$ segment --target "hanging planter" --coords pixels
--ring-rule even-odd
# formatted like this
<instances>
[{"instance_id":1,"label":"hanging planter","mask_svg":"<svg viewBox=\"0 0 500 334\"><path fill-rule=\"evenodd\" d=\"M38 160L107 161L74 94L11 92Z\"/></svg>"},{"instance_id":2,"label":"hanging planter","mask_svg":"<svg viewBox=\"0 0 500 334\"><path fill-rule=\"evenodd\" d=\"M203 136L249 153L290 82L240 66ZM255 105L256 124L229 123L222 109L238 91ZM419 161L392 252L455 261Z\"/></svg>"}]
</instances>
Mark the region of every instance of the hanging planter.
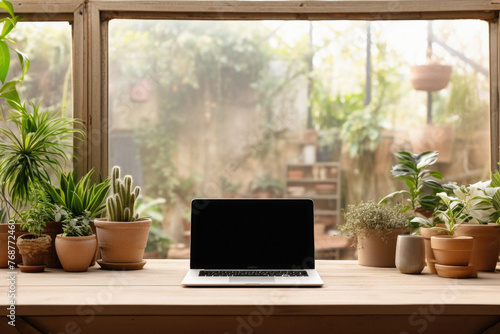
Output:
<instances>
[{"instance_id":1,"label":"hanging planter","mask_svg":"<svg viewBox=\"0 0 500 334\"><path fill-rule=\"evenodd\" d=\"M438 91L446 87L450 80L452 69L452 67L448 65L443 65L435 63L423 65L415 65L410 68L410 80L412 85L414 89L422 91L427 91L429 92Z\"/></svg>"}]
</instances>

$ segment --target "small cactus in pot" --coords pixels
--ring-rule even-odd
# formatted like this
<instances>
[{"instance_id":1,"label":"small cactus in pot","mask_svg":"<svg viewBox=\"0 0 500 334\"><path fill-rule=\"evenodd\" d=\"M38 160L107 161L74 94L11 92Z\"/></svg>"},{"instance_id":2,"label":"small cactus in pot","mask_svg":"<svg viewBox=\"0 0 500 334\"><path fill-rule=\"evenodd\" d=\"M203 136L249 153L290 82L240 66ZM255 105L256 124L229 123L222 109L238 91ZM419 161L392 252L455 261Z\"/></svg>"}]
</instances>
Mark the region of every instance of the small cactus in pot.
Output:
<instances>
[{"instance_id":1,"label":"small cactus in pot","mask_svg":"<svg viewBox=\"0 0 500 334\"><path fill-rule=\"evenodd\" d=\"M103 268L118 269L141 269L145 262L143 259L144 250L146 246L150 227L152 221L148 218L139 218L139 214L135 212L135 205L140 193L140 187L132 188L133 180L129 174L120 180L120 168L116 166L112 168L112 178L111 182L113 194L109 196L106 202L107 210L107 219L96 219L95 224L97 231L97 237L103 260L97 261Z\"/></svg>"},{"instance_id":2,"label":"small cactus in pot","mask_svg":"<svg viewBox=\"0 0 500 334\"><path fill-rule=\"evenodd\" d=\"M107 210L109 221L124 222L135 221L139 219L138 215L135 211L135 205L140 193L140 187L136 186L132 192L132 188L133 178L129 175L125 176L123 180L120 179L120 167L115 166L112 171L112 184L113 196L108 197L107 202Z\"/></svg>"}]
</instances>

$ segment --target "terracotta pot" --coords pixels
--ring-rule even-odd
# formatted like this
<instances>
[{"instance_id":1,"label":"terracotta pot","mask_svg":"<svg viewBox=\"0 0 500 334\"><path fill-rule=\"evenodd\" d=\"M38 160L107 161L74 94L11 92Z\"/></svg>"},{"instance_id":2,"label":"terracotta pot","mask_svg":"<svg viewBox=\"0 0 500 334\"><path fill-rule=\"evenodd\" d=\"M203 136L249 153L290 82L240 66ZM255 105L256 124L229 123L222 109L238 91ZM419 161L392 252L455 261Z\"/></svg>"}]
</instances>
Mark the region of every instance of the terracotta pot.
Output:
<instances>
[{"instance_id":1,"label":"terracotta pot","mask_svg":"<svg viewBox=\"0 0 500 334\"><path fill-rule=\"evenodd\" d=\"M447 235L446 231L432 228L428 228L420 227L420 233L424 240L426 260L427 265L430 273L433 274L437 274L435 266L436 262L433 251L431 246L431 242L430 238L435 235ZM444 224L439 224L438 227L444 227Z\"/></svg>"},{"instance_id":2,"label":"terracotta pot","mask_svg":"<svg viewBox=\"0 0 500 334\"><path fill-rule=\"evenodd\" d=\"M34 238L32 233L23 234L23 235L17 239L17 244L19 251L22 256L23 264L25 266L34 266L45 265L47 262L47 256L50 250L52 239L49 235L43 234L38 238Z\"/></svg>"},{"instance_id":3,"label":"terracotta pot","mask_svg":"<svg viewBox=\"0 0 500 334\"><path fill-rule=\"evenodd\" d=\"M292 180L300 179L304 178L305 172L304 170L289 170L288 173L288 178Z\"/></svg>"},{"instance_id":4,"label":"terracotta pot","mask_svg":"<svg viewBox=\"0 0 500 334\"><path fill-rule=\"evenodd\" d=\"M452 69L452 67L448 65L443 65L434 63L432 64L421 65L411 66L410 79L412 85L414 89L424 91L438 91L446 87L450 80Z\"/></svg>"},{"instance_id":5,"label":"terracotta pot","mask_svg":"<svg viewBox=\"0 0 500 334\"><path fill-rule=\"evenodd\" d=\"M47 222L45 229L43 233L49 235L52 239L49 251L47 255L47 267L52 268L62 268L62 266L57 255L55 244L55 240L58 234L62 233L62 222Z\"/></svg>"},{"instance_id":6,"label":"terracotta pot","mask_svg":"<svg viewBox=\"0 0 500 334\"><path fill-rule=\"evenodd\" d=\"M20 224L0 224L0 268L7 268L9 263L8 262L10 259L16 265L22 262L22 257L17 246L16 242L18 238L22 235L26 233L20 229ZM10 246L14 246L14 259L9 258L8 248L9 244L9 240L11 241ZM9 227L13 225L14 226L13 230ZM13 231L11 235L11 231Z\"/></svg>"},{"instance_id":7,"label":"terracotta pot","mask_svg":"<svg viewBox=\"0 0 500 334\"><path fill-rule=\"evenodd\" d=\"M336 184L316 184L315 187L316 192L319 194L334 194L336 191Z\"/></svg>"},{"instance_id":8,"label":"terracotta pot","mask_svg":"<svg viewBox=\"0 0 500 334\"><path fill-rule=\"evenodd\" d=\"M151 219L143 219L133 222L110 222L105 219L96 219L94 223L97 229L97 238L102 257L102 261L108 263L135 263L143 261L144 250L146 246L149 232L149 228L151 224Z\"/></svg>"},{"instance_id":9,"label":"terracotta pot","mask_svg":"<svg viewBox=\"0 0 500 334\"><path fill-rule=\"evenodd\" d=\"M90 222L90 225L94 235L96 235L96 243L95 252L91 262L89 266L91 267L95 265L97 260L98 252L99 249L97 241L97 233L96 228L94 222Z\"/></svg>"},{"instance_id":10,"label":"terracotta pot","mask_svg":"<svg viewBox=\"0 0 500 334\"><path fill-rule=\"evenodd\" d=\"M425 266L425 253L424 240L422 236L416 235L398 235L397 239L396 254L396 266L401 273L408 274L420 274Z\"/></svg>"},{"instance_id":11,"label":"terracotta pot","mask_svg":"<svg viewBox=\"0 0 500 334\"><path fill-rule=\"evenodd\" d=\"M431 244L437 264L453 266L467 266L469 265L473 244L473 238L468 236L461 236L440 235L431 237Z\"/></svg>"},{"instance_id":12,"label":"terracotta pot","mask_svg":"<svg viewBox=\"0 0 500 334\"><path fill-rule=\"evenodd\" d=\"M473 237L473 245L470 263L477 271L495 271L500 251L500 225L493 223L485 225L473 224L462 224L454 234L458 236L469 236Z\"/></svg>"},{"instance_id":13,"label":"terracotta pot","mask_svg":"<svg viewBox=\"0 0 500 334\"><path fill-rule=\"evenodd\" d=\"M64 270L70 272L82 272L87 270L94 256L97 243L96 235L88 236L71 236L63 237L61 233L56 238L55 242L57 254Z\"/></svg>"},{"instance_id":14,"label":"terracotta pot","mask_svg":"<svg viewBox=\"0 0 500 334\"><path fill-rule=\"evenodd\" d=\"M382 267L395 267L395 257L397 238L398 235L403 233L404 229L397 229L382 231L370 229L362 232L358 235L358 263L363 266ZM379 235L380 231L383 235L384 239Z\"/></svg>"}]
</instances>

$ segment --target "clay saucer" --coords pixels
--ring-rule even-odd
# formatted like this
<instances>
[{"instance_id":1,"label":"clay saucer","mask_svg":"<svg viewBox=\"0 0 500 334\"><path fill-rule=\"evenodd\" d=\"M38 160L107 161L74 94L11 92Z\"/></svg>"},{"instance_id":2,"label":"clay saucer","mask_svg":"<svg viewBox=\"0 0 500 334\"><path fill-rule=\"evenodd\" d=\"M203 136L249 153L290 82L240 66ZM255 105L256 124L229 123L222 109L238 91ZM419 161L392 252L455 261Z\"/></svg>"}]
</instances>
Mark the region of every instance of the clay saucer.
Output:
<instances>
[{"instance_id":1,"label":"clay saucer","mask_svg":"<svg viewBox=\"0 0 500 334\"><path fill-rule=\"evenodd\" d=\"M147 261L144 260L140 262L125 263L121 263L103 262L101 258L96 262L100 265L102 269L109 270L138 270L143 268Z\"/></svg>"},{"instance_id":2,"label":"clay saucer","mask_svg":"<svg viewBox=\"0 0 500 334\"><path fill-rule=\"evenodd\" d=\"M439 276L447 278L477 278L477 270L472 266L458 266L442 265L435 263L435 267Z\"/></svg>"},{"instance_id":3,"label":"clay saucer","mask_svg":"<svg viewBox=\"0 0 500 334\"><path fill-rule=\"evenodd\" d=\"M21 263L20 262L17 266L21 269L21 272L28 273L32 273L43 272L45 268L48 265L24 265Z\"/></svg>"}]
</instances>

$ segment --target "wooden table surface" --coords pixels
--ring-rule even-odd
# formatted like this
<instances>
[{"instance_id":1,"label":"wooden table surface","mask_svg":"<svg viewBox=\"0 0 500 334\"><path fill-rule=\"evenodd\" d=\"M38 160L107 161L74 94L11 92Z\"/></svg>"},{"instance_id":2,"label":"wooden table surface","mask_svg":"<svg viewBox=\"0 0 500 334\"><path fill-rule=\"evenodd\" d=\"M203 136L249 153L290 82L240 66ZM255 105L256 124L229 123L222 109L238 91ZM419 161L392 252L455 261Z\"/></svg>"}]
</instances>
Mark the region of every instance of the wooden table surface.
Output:
<instances>
[{"instance_id":1,"label":"wooden table surface","mask_svg":"<svg viewBox=\"0 0 500 334\"><path fill-rule=\"evenodd\" d=\"M45 273L31 274L16 272L16 317L43 327L43 319L54 316L80 320L94 316L104 318L111 316L124 316L173 317L186 316L198 317L217 316L232 318L254 314L264 314L266 318L313 317L330 316L337 319L337 324L343 324L339 319L352 319L356 317L365 317L365 321L384 318L401 321L404 330L396 333L417 332L425 325L417 320L421 318L427 322L425 333L442 319L453 319L459 333L474 333L481 323L481 331L490 328L500 321L500 273L479 273L477 279L445 279L425 272L420 275L404 275L394 268L376 268L359 266L356 261L317 261L317 269L325 283L322 288L265 287L184 288L180 284L189 267L189 260L149 260L143 270L133 271L105 271L96 266L83 273L70 273L57 269L46 269ZM9 273L8 269L0 269L0 315L7 315ZM465 316L475 316L466 321L477 327L467 332L461 323Z\"/></svg>"}]
</instances>

